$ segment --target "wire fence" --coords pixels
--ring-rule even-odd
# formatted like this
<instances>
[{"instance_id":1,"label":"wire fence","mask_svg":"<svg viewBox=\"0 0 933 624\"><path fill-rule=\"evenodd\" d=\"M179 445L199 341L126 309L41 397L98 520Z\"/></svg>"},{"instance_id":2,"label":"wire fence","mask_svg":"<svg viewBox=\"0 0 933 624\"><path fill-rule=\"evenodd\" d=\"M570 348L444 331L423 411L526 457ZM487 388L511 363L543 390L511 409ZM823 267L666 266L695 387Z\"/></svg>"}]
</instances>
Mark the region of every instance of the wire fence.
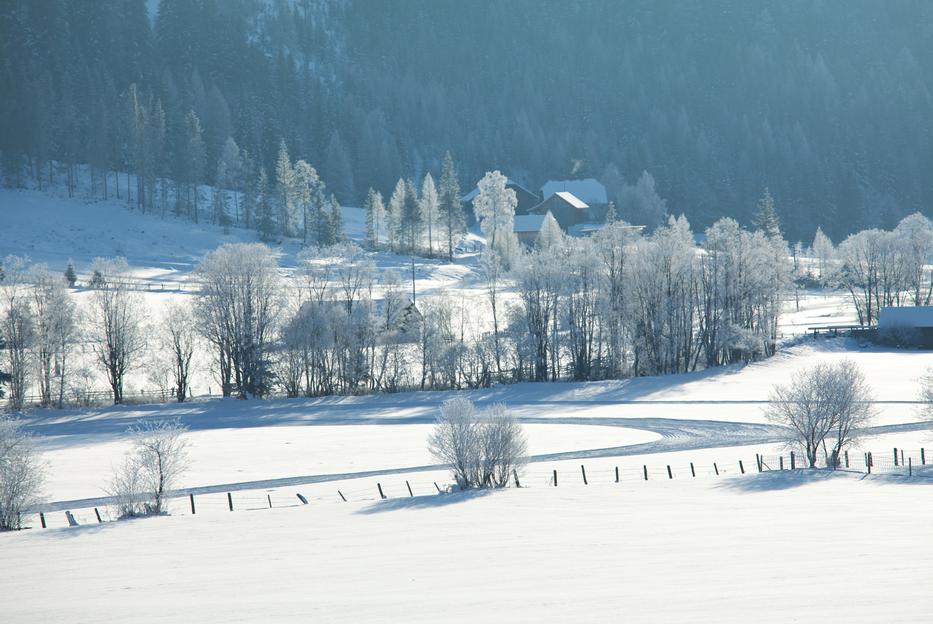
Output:
<instances>
[{"instance_id":1,"label":"wire fence","mask_svg":"<svg viewBox=\"0 0 933 624\"><path fill-rule=\"evenodd\" d=\"M807 457L794 450L781 454L756 454L752 457L733 458L725 462L711 461L689 461L679 457L670 463L634 463L630 461L624 465L597 464L576 466L563 462L554 467L534 463L513 471L510 487L545 489L600 486L613 487L633 486L638 483L648 487L675 481L730 478L780 472L807 474L811 467ZM454 495L460 490L455 484L443 478L428 480L422 474L415 478L384 481L369 478L315 483L288 489L245 490L176 496L167 500L167 513L174 515L214 515L326 504L376 503L380 501ZM933 479L933 457L929 457L925 448L910 449L893 448L886 452L854 451L841 454L835 466L829 454L818 455L813 468L824 472L833 470L907 478ZM82 507L68 510L31 513L24 516L24 525L34 528L58 528L118 521L118 508L110 503L94 507Z\"/></svg>"}]
</instances>

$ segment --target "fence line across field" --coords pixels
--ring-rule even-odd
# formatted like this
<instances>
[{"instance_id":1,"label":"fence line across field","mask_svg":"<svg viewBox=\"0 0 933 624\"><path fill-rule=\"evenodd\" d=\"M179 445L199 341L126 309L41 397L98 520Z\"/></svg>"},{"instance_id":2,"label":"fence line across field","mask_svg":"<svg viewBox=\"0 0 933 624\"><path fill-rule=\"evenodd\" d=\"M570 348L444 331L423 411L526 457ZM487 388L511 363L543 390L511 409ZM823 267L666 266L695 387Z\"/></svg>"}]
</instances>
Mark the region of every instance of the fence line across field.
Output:
<instances>
[{"instance_id":1,"label":"fence line across field","mask_svg":"<svg viewBox=\"0 0 933 624\"><path fill-rule=\"evenodd\" d=\"M589 466L580 463L578 467L564 463L558 468L544 468L535 464L521 471L514 470L509 484L521 488L545 488L631 485L638 482L649 485L677 480L691 480L790 471L805 474L809 469L806 459L795 451L778 455L755 454L754 461L744 458L721 462L678 461L673 463L618 466L603 464ZM168 498L169 512L174 515L208 515L332 504L378 501L392 499L419 498L457 493L459 489L454 483L405 479L398 481L373 481L365 486L341 487L341 481L331 482L326 490L322 483L308 484L310 491L297 489L267 491L253 490L180 495ZM892 447L889 451L856 451L844 453L836 467L830 462L816 465L818 469L896 476L908 478L933 478L933 457L929 457L925 448L911 450ZM109 504L58 511L44 511L27 514L24 519L31 519L33 528L58 528L88 524L99 524L118 520L114 506Z\"/></svg>"}]
</instances>

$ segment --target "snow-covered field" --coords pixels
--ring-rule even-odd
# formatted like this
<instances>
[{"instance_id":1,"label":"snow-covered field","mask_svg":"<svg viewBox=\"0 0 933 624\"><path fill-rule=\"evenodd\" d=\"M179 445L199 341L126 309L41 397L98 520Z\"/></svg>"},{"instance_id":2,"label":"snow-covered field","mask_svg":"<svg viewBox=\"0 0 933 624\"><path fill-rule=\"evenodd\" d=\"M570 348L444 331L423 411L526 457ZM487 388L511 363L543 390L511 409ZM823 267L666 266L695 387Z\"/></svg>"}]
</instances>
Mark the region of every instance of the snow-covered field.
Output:
<instances>
[{"instance_id":1,"label":"snow-covered field","mask_svg":"<svg viewBox=\"0 0 933 624\"><path fill-rule=\"evenodd\" d=\"M787 472L712 480L677 480L630 485L566 483L557 488L534 487L483 494L418 496L374 502L303 506L201 516L184 516L0 535L4 566L17 573L5 575L1 597L5 622L143 622L319 621L326 622L683 622L724 624L806 622L929 622L933 609L929 580L933 567L933 537L927 520L933 513L933 485L928 481L897 482L851 475L791 475Z\"/></svg>"},{"instance_id":2,"label":"snow-covered field","mask_svg":"<svg viewBox=\"0 0 933 624\"><path fill-rule=\"evenodd\" d=\"M853 451L853 469L861 469L861 449L885 454L902 447L915 462L920 447L933 447L930 421L918 409L919 378L933 362L933 353L869 347L851 339L801 339L809 326L853 323L852 303L842 293L806 292L785 302L782 350L769 360L688 374L593 383L518 384L462 393L479 404L504 403L524 424L532 457L521 475L524 488L483 495L438 495L436 486L450 481L426 451L426 439L446 392L264 401L202 399L188 403L29 412L25 419L39 439L48 467L48 529L0 535L4 565L19 572L0 583L0 621L398 621L457 621L816 622L933 621L933 596L927 580L933 569L933 536L929 529L933 474L887 475L756 473L754 456L788 454L763 413L771 388L807 365L850 359L859 364L878 400L879 418ZM70 258L84 277L94 256L126 255L152 318L168 302L192 295L195 266L203 255L224 242L255 241L255 234L133 212L120 201L86 203L36 192L0 189L0 221L5 229L0 255L24 254L61 272ZM177 416L189 429L191 466L179 485L198 497L198 516L191 517L186 498L171 502L172 517L97 525L93 506L110 518L104 487L128 447L127 428L139 421ZM418 260L416 270L419 297L454 292L480 311L486 306L473 256L455 261ZM278 259L285 274L296 267L299 244L285 240ZM362 211L343 209L349 235L362 236ZM376 253L377 266L407 271L408 258ZM204 396L212 382L203 365L193 391ZM65 528L63 509L73 510L82 527ZM138 371L129 386L145 389L148 380ZM238 513L227 512L226 493L231 492ZM580 465L584 463L591 484L583 486ZM553 470L560 472L560 487L552 487ZM377 483L390 500L378 501ZM297 505L297 492L312 504Z\"/></svg>"}]
</instances>

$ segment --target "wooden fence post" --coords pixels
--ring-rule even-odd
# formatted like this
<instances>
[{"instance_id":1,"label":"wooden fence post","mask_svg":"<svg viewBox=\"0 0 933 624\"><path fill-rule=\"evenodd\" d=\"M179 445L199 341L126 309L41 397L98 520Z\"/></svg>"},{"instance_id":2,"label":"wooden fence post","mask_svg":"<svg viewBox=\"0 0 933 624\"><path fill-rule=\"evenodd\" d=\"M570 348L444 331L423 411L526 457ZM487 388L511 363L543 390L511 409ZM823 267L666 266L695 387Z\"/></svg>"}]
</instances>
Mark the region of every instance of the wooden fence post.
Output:
<instances>
[{"instance_id":1,"label":"wooden fence post","mask_svg":"<svg viewBox=\"0 0 933 624\"><path fill-rule=\"evenodd\" d=\"M517 488L521 487L519 478L516 469L513 469L513 475L515 484Z\"/></svg>"},{"instance_id":2,"label":"wooden fence post","mask_svg":"<svg viewBox=\"0 0 933 624\"><path fill-rule=\"evenodd\" d=\"M196 512L195 501L193 493L189 494L191 513L192 515L196 515Z\"/></svg>"},{"instance_id":3,"label":"wooden fence post","mask_svg":"<svg viewBox=\"0 0 933 624\"><path fill-rule=\"evenodd\" d=\"M845 467L848 469L850 466L848 450L845 450L844 453L845 463Z\"/></svg>"},{"instance_id":4,"label":"wooden fence post","mask_svg":"<svg viewBox=\"0 0 933 624\"><path fill-rule=\"evenodd\" d=\"M756 454L756 463L757 469L759 473L762 472L762 462L761 457L757 452Z\"/></svg>"},{"instance_id":5,"label":"wooden fence post","mask_svg":"<svg viewBox=\"0 0 933 624\"><path fill-rule=\"evenodd\" d=\"M381 499L386 499L386 497L383 492L381 485L381 483L377 483L377 486L379 494Z\"/></svg>"},{"instance_id":6,"label":"wooden fence post","mask_svg":"<svg viewBox=\"0 0 933 624\"><path fill-rule=\"evenodd\" d=\"M899 464L898 463L898 451L896 447L893 449L894 461L894 465L896 468Z\"/></svg>"},{"instance_id":7,"label":"wooden fence post","mask_svg":"<svg viewBox=\"0 0 933 624\"><path fill-rule=\"evenodd\" d=\"M554 487L558 487L558 480L557 471L555 468L553 471L553 481Z\"/></svg>"},{"instance_id":8,"label":"wooden fence post","mask_svg":"<svg viewBox=\"0 0 933 624\"><path fill-rule=\"evenodd\" d=\"M925 450L922 446L920 450L921 454L921 464L924 465L925 465Z\"/></svg>"},{"instance_id":9,"label":"wooden fence post","mask_svg":"<svg viewBox=\"0 0 933 624\"><path fill-rule=\"evenodd\" d=\"M227 494L229 511L233 511L234 510L232 498L232 495L229 491Z\"/></svg>"},{"instance_id":10,"label":"wooden fence post","mask_svg":"<svg viewBox=\"0 0 933 624\"><path fill-rule=\"evenodd\" d=\"M908 464L909 472L908 476L911 477L912 477L912 457L908 457Z\"/></svg>"},{"instance_id":11,"label":"wooden fence post","mask_svg":"<svg viewBox=\"0 0 933 624\"><path fill-rule=\"evenodd\" d=\"M696 475L695 471L694 464L693 462L690 462L690 466L692 477L695 477Z\"/></svg>"},{"instance_id":12,"label":"wooden fence post","mask_svg":"<svg viewBox=\"0 0 933 624\"><path fill-rule=\"evenodd\" d=\"M338 494L342 500L343 502L347 502L347 500L340 490L338 490Z\"/></svg>"},{"instance_id":13,"label":"wooden fence post","mask_svg":"<svg viewBox=\"0 0 933 624\"><path fill-rule=\"evenodd\" d=\"M902 448L900 451L900 457L901 465L904 465L905 461L904 451Z\"/></svg>"},{"instance_id":14,"label":"wooden fence post","mask_svg":"<svg viewBox=\"0 0 933 624\"><path fill-rule=\"evenodd\" d=\"M98 523L102 523L102 521L101 516L97 507L94 508L95 513Z\"/></svg>"},{"instance_id":15,"label":"wooden fence post","mask_svg":"<svg viewBox=\"0 0 933 624\"><path fill-rule=\"evenodd\" d=\"M866 462L867 474L871 474L872 461L871 452L866 453Z\"/></svg>"},{"instance_id":16,"label":"wooden fence post","mask_svg":"<svg viewBox=\"0 0 933 624\"><path fill-rule=\"evenodd\" d=\"M43 529L47 528L44 512L40 512L39 514L41 526Z\"/></svg>"},{"instance_id":17,"label":"wooden fence post","mask_svg":"<svg viewBox=\"0 0 933 624\"><path fill-rule=\"evenodd\" d=\"M741 474L745 474L745 472L742 460L739 460L739 465L741 473Z\"/></svg>"},{"instance_id":18,"label":"wooden fence post","mask_svg":"<svg viewBox=\"0 0 933 624\"><path fill-rule=\"evenodd\" d=\"M647 481L648 479L648 475L647 466L645 465L643 465L644 480Z\"/></svg>"},{"instance_id":19,"label":"wooden fence post","mask_svg":"<svg viewBox=\"0 0 933 624\"><path fill-rule=\"evenodd\" d=\"M267 494L267 497L268 505L270 509L273 507L271 499L271 494Z\"/></svg>"},{"instance_id":20,"label":"wooden fence post","mask_svg":"<svg viewBox=\"0 0 933 624\"><path fill-rule=\"evenodd\" d=\"M717 464L714 461L713 466L714 464L714 469L716 476L719 476L720 473L719 472Z\"/></svg>"},{"instance_id":21,"label":"wooden fence post","mask_svg":"<svg viewBox=\"0 0 933 624\"><path fill-rule=\"evenodd\" d=\"M615 482L618 483L619 483L620 479L619 472L619 468L617 465L615 468Z\"/></svg>"},{"instance_id":22,"label":"wooden fence post","mask_svg":"<svg viewBox=\"0 0 933 624\"><path fill-rule=\"evenodd\" d=\"M672 479L672 471L670 465L667 465L667 472L669 476L669 479Z\"/></svg>"},{"instance_id":23,"label":"wooden fence post","mask_svg":"<svg viewBox=\"0 0 933 624\"><path fill-rule=\"evenodd\" d=\"M406 485L410 495L410 497L413 497L413 493L408 480L406 480Z\"/></svg>"},{"instance_id":24,"label":"wooden fence post","mask_svg":"<svg viewBox=\"0 0 933 624\"><path fill-rule=\"evenodd\" d=\"M441 490L436 482L434 482L434 484L439 494L440 492L441 494Z\"/></svg>"},{"instance_id":25,"label":"wooden fence post","mask_svg":"<svg viewBox=\"0 0 933 624\"><path fill-rule=\"evenodd\" d=\"M588 485L588 483L585 470L585 466L581 464L581 467L580 465L584 485Z\"/></svg>"},{"instance_id":26,"label":"wooden fence post","mask_svg":"<svg viewBox=\"0 0 933 624\"><path fill-rule=\"evenodd\" d=\"M303 505L307 505L308 504L308 500L300 493L296 493L296 496Z\"/></svg>"},{"instance_id":27,"label":"wooden fence post","mask_svg":"<svg viewBox=\"0 0 933 624\"><path fill-rule=\"evenodd\" d=\"M790 451L790 468L791 470L795 470L795 455L794 451Z\"/></svg>"}]
</instances>

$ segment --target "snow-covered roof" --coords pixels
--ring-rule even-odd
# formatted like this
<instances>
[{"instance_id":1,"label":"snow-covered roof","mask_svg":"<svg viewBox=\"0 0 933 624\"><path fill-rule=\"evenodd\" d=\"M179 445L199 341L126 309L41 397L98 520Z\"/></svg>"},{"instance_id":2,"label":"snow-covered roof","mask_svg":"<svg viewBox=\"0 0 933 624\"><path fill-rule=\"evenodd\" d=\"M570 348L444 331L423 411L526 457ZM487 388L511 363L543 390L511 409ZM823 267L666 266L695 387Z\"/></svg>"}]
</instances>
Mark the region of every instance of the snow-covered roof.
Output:
<instances>
[{"instance_id":1,"label":"snow-covered roof","mask_svg":"<svg viewBox=\"0 0 933 624\"><path fill-rule=\"evenodd\" d=\"M474 186L474 188L469 192L461 197L461 203L470 202L477 196L479 192L478 186ZM507 178L506 186L512 186L517 187L522 189L529 194L533 195L533 193L511 178Z\"/></svg>"},{"instance_id":2,"label":"snow-covered roof","mask_svg":"<svg viewBox=\"0 0 933 624\"><path fill-rule=\"evenodd\" d=\"M907 307L881 307L878 323L879 328L933 328L933 306L911 306Z\"/></svg>"},{"instance_id":3,"label":"snow-covered roof","mask_svg":"<svg viewBox=\"0 0 933 624\"><path fill-rule=\"evenodd\" d=\"M575 208L580 209L587 209L589 206L583 201L573 194L569 192L563 191L553 193Z\"/></svg>"},{"instance_id":4,"label":"snow-covered roof","mask_svg":"<svg viewBox=\"0 0 933 624\"><path fill-rule=\"evenodd\" d=\"M543 199L546 199L552 195L559 192L569 192L584 202L591 204L608 204L608 199L606 189L604 185L594 178L586 178L586 179L551 181L546 182L541 188Z\"/></svg>"},{"instance_id":5,"label":"snow-covered roof","mask_svg":"<svg viewBox=\"0 0 933 624\"><path fill-rule=\"evenodd\" d=\"M530 215L515 215L513 222L513 232L518 233L522 233L539 232L543 224L546 215L528 214Z\"/></svg>"}]
</instances>

